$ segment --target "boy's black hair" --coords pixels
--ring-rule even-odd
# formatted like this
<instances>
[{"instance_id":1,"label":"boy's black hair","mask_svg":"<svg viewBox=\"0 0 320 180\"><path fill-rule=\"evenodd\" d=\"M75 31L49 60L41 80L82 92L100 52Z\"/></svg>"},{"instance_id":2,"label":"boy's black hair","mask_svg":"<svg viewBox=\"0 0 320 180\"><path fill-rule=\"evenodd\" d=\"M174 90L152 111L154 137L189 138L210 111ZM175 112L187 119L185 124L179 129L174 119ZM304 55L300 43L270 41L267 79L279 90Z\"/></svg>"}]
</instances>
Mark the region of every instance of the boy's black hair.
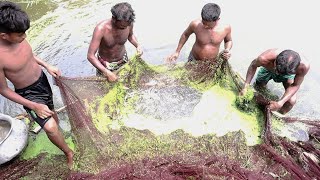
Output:
<instances>
[{"instance_id":1,"label":"boy's black hair","mask_svg":"<svg viewBox=\"0 0 320 180\"><path fill-rule=\"evenodd\" d=\"M1 1L0 4L0 32L5 33L23 33L27 31L25 30L28 30L30 26L30 21L28 16L26 12L25 12L16 4L12 2L6 1Z\"/></svg>"}]
</instances>

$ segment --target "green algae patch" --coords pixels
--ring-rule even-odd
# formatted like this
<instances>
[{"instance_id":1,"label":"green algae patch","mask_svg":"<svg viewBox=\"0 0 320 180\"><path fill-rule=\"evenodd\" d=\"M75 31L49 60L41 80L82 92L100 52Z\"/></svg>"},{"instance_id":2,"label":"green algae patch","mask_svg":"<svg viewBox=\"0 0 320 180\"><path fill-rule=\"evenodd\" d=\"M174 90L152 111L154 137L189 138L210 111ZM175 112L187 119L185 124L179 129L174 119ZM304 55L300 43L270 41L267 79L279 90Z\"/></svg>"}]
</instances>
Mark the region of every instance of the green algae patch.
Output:
<instances>
[{"instance_id":1,"label":"green algae patch","mask_svg":"<svg viewBox=\"0 0 320 180\"><path fill-rule=\"evenodd\" d=\"M249 114L237 109L236 102L238 95L230 75L227 75L225 70L218 68L216 78L202 82L197 80L194 81L188 77L189 72L183 65L179 64L175 66L149 66L143 61L135 57L120 72L120 81L114 84L106 94L89 105L93 121L97 129L103 133L109 133L110 129L119 129L123 126L134 128L140 130L148 129L156 135L168 134L180 129L196 137L211 133L218 136L222 136L230 132L242 130L245 135L247 145L253 145L261 143L260 137L262 129L262 122L263 116L261 112L257 107L256 104L252 104L253 111ZM199 103L194 107L191 115L165 121L158 118L152 115L141 114L141 110L135 109L142 102L140 97L148 93L142 92L146 89L152 90L157 89L161 90L163 86L184 87L190 87L202 94ZM245 96L253 101L253 96L248 97L250 93ZM149 98L159 98L151 94ZM132 87L132 83L136 85ZM199 79L204 79L204 76ZM154 84L148 82L154 82Z\"/></svg>"},{"instance_id":2,"label":"green algae patch","mask_svg":"<svg viewBox=\"0 0 320 180\"><path fill-rule=\"evenodd\" d=\"M220 121L214 124L219 124L219 128L215 131L217 135L225 134L228 132L240 130L244 132L247 144L250 146L258 144L261 142L260 136L262 132L263 122L263 115L261 111L256 108L255 113L249 114L238 110L235 104L233 103L238 96L235 92L231 90L227 90L219 86L215 86L210 89L212 95L209 101L213 101L212 106L213 106L212 111L217 112L221 112L217 114L211 116L216 117L220 114L219 120ZM203 104L205 106L211 102L207 102ZM215 95L212 94L215 93Z\"/></svg>"},{"instance_id":3,"label":"green algae patch","mask_svg":"<svg viewBox=\"0 0 320 180\"><path fill-rule=\"evenodd\" d=\"M230 132L241 130L245 133L246 141L247 145L253 145L258 144L262 141L260 137L262 130L263 122L263 116L261 111L257 108L256 104L253 104L255 109L252 113L248 114L237 109L235 102L238 95L236 88L230 76L224 74L225 70L218 70L219 79L202 82L194 81L188 78L187 74L190 72L180 64L173 66L155 66L150 68L157 73L151 79L160 79L159 77L167 76L161 79L168 82L174 82L172 86L184 86L193 88L202 94L200 101L194 108L192 114L188 117L182 117L175 119L170 119L170 121L165 121L151 115L140 114L138 109L137 112L131 111L125 111L129 113L121 119L125 126L141 130L147 129L156 135L168 134L180 129L196 137L208 134L215 134L218 136L222 136ZM136 94L134 102L139 98ZM159 85L155 84L154 88ZM165 85L170 86L170 84Z\"/></svg>"},{"instance_id":4,"label":"green algae patch","mask_svg":"<svg viewBox=\"0 0 320 180\"><path fill-rule=\"evenodd\" d=\"M27 160L27 159L31 159L36 157L42 153L46 153L49 155L60 155L64 153L50 141L44 131L43 131L36 135L30 135L28 139L28 144L26 148L23 152L20 158ZM65 140L69 147L73 150L75 149L75 144L74 144L71 136L65 139Z\"/></svg>"},{"instance_id":5,"label":"green algae patch","mask_svg":"<svg viewBox=\"0 0 320 180\"><path fill-rule=\"evenodd\" d=\"M126 102L126 107L124 104L128 89L136 89L139 84L141 78L146 75L151 76L155 72L140 58L135 56L119 71L118 76L120 77L119 81L111 85L107 81L105 85L110 90L104 96L97 98L94 102L87 105L92 118L93 122L98 130L102 133L108 133L110 128L117 129L121 126L121 121L117 121L122 118L121 117L126 115L126 112L130 112L133 108L132 106L127 106L134 103L137 98L130 98L130 100Z\"/></svg>"},{"instance_id":6,"label":"green algae patch","mask_svg":"<svg viewBox=\"0 0 320 180\"><path fill-rule=\"evenodd\" d=\"M110 137L107 140L109 143L103 151L114 162L121 160L127 160L132 161L146 157L154 157L166 155L172 155L190 152L198 151L203 153L208 152L208 144L212 143L221 137L229 136L229 133L242 132L244 144L240 146L254 145L260 143L261 123L258 119L263 115L259 113L247 114L238 110L234 104L237 94L230 76L224 76L225 71L219 71L220 79L201 82L199 81L192 81L188 76L189 72L181 64L174 67L166 66L148 66L142 61L134 59L119 72L119 81L110 87L109 91L103 96L97 99L89 105L93 121L97 129ZM149 90L161 91L165 87L180 88L189 87L202 95L194 108L190 116L179 117L168 120L160 119L152 114L144 114L138 109L139 103L143 103L140 98L144 95L150 95ZM199 139L206 139L206 142L200 142ZM209 143L207 137L211 137ZM151 91L151 102L153 97ZM137 73L137 75L132 75L132 73Z\"/></svg>"},{"instance_id":7,"label":"green algae patch","mask_svg":"<svg viewBox=\"0 0 320 180\"><path fill-rule=\"evenodd\" d=\"M252 88L248 88L247 93L242 96L237 96L236 100L235 102L237 107L241 110L248 113L252 113L256 111L257 104L255 103L254 94L254 90Z\"/></svg>"},{"instance_id":8,"label":"green algae patch","mask_svg":"<svg viewBox=\"0 0 320 180\"><path fill-rule=\"evenodd\" d=\"M167 134L159 135L154 134L148 130L138 130L134 128L123 127L118 131L114 131L109 134L112 139L117 139L116 142L109 144L108 148L108 152L110 152L112 164L120 161L133 162L147 158L152 158L168 156L179 156L185 154L191 154L195 152L201 154L210 153L212 152L224 154L228 156L232 159L247 159L246 156L250 149L245 142L244 134L240 131L229 133L220 137L217 137L213 134L208 134L197 137L180 129ZM188 155L184 158L188 159Z\"/></svg>"},{"instance_id":9,"label":"green algae patch","mask_svg":"<svg viewBox=\"0 0 320 180\"><path fill-rule=\"evenodd\" d=\"M261 112L253 114L247 114L238 110L235 105L229 102L234 102L236 95L233 91L224 89L219 86L215 86L207 91L203 92L200 102L195 106L191 116L177 119L173 119L169 121L163 121L151 116L147 116L136 113L129 114L123 120L124 126L142 130L147 129L157 135L168 134L178 129L180 129L196 137L208 134L215 134L218 136L222 136L230 132L242 130L245 134L247 144L252 145L259 144L261 141L260 136L262 129L261 130L263 116Z\"/></svg>"},{"instance_id":10,"label":"green algae patch","mask_svg":"<svg viewBox=\"0 0 320 180\"><path fill-rule=\"evenodd\" d=\"M116 83L109 91L106 95L97 99L92 103L89 106L89 111L91 115L93 122L98 130L103 133L107 133L109 130L109 126L114 123L112 122L116 120L117 120L121 113L121 107L123 107L123 105L125 94L125 89L124 85L120 83Z\"/></svg>"},{"instance_id":11,"label":"green algae patch","mask_svg":"<svg viewBox=\"0 0 320 180\"><path fill-rule=\"evenodd\" d=\"M185 76L188 71L185 68L185 64L183 63L176 63L178 64L170 65L162 65L152 66L152 70L156 72L157 73L162 74L166 74L171 76L176 79L181 79Z\"/></svg>"},{"instance_id":12,"label":"green algae patch","mask_svg":"<svg viewBox=\"0 0 320 180\"><path fill-rule=\"evenodd\" d=\"M96 173L109 166L118 165L122 162L133 162L147 158L153 158L167 156L186 155L192 153L198 153L209 154L216 151L222 154L227 154L234 159L242 158L244 167L252 167L248 157L249 147L261 143L260 137L263 118L262 113L258 110L248 114L238 109L235 103L238 92L231 76L223 69L217 69L208 74L204 72L195 72L192 66L189 70L185 65L167 66L151 66L135 57L118 72L119 80L114 83L99 81L98 86L103 86L101 93L94 98L83 99L88 114L92 120L94 129L88 127L82 128L73 128L78 132L76 136L77 144L77 152L80 156L76 160L74 169L78 171ZM82 132L81 130L85 131L89 128L89 132ZM216 72L218 76L212 76ZM99 162L106 162L104 165ZM193 77L194 72L197 77ZM85 124L89 122L81 122Z\"/></svg>"},{"instance_id":13,"label":"green algae patch","mask_svg":"<svg viewBox=\"0 0 320 180\"><path fill-rule=\"evenodd\" d=\"M32 45L40 44L43 41L39 42L36 42L36 40L38 40L42 39L37 37L42 34L42 30L43 31L49 26L55 23L59 16L55 16L51 15L53 16L47 16L49 17L42 18L31 24L29 31L28 29L27 35L28 39ZM46 35L48 34L46 33L45 33ZM45 37L44 39L46 39Z\"/></svg>"},{"instance_id":14,"label":"green algae patch","mask_svg":"<svg viewBox=\"0 0 320 180\"><path fill-rule=\"evenodd\" d=\"M123 159L134 160L141 159L144 157L153 157L170 152L170 148L171 144L169 140L168 142L164 137L156 137L146 131L140 131L133 129L126 128L122 128L119 133L122 137L122 142L113 147L116 153L113 156L117 159Z\"/></svg>"},{"instance_id":15,"label":"green algae patch","mask_svg":"<svg viewBox=\"0 0 320 180\"><path fill-rule=\"evenodd\" d=\"M124 84L128 87L134 89L139 87L141 81L143 81L143 77L147 76L145 75L151 76L154 74L154 70L143 60L139 57L137 56L133 56L129 62L130 63L125 64L123 68L120 69L118 74L121 78L119 81L119 82Z\"/></svg>"}]
</instances>

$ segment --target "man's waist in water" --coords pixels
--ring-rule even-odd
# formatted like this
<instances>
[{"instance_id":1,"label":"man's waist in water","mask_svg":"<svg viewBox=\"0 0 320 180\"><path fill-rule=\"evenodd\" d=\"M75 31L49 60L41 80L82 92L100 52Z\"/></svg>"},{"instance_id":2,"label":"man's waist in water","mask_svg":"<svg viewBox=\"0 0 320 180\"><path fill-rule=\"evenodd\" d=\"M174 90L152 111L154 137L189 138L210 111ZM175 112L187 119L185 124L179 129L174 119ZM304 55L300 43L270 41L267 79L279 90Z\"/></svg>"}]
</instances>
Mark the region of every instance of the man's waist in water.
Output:
<instances>
[{"instance_id":1,"label":"man's waist in water","mask_svg":"<svg viewBox=\"0 0 320 180\"><path fill-rule=\"evenodd\" d=\"M123 56L122 56L118 58L104 58L99 55L98 54L98 58L100 62L104 64L108 63L112 63L116 64L121 63L122 59L123 61Z\"/></svg>"},{"instance_id":2,"label":"man's waist in water","mask_svg":"<svg viewBox=\"0 0 320 180\"><path fill-rule=\"evenodd\" d=\"M192 53L194 59L199 60L206 61L210 60L211 62L212 60L215 61L219 56L219 54L207 55L208 54L204 55L196 55Z\"/></svg>"},{"instance_id":3,"label":"man's waist in water","mask_svg":"<svg viewBox=\"0 0 320 180\"><path fill-rule=\"evenodd\" d=\"M219 55L219 51L215 49L214 48L214 52L213 50L203 49L200 50L194 49L193 48L191 52L194 57L195 58L199 60L205 60L212 59L212 60L217 58Z\"/></svg>"},{"instance_id":4,"label":"man's waist in water","mask_svg":"<svg viewBox=\"0 0 320 180\"><path fill-rule=\"evenodd\" d=\"M122 50L115 50L117 51L111 50L103 51L99 50L97 54L98 58L102 59L102 60L110 63L112 62L116 62L122 60L123 58L126 54L126 50L124 49Z\"/></svg>"}]
</instances>

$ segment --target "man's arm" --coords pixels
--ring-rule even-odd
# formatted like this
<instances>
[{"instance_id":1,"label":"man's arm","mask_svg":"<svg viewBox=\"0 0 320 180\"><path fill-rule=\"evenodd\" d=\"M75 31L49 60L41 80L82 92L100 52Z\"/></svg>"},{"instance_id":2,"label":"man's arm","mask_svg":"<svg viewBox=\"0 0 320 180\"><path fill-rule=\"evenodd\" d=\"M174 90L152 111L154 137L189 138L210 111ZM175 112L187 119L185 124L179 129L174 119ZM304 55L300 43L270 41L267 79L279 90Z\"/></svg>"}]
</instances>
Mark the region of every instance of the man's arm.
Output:
<instances>
[{"instance_id":1,"label":"man's arm","mask_svg":"<svg viewBox=\"0 0 320 180\"><path fill-rule=\"evenodd\" d=\"M248 68L246 76L246 80L243 88L240 93L240 95L244 95L246 92L247 88L251 82L253 78L254 74L255 74L258 67L261 66L261 62L262 58L260 55L259 57L253 60Z\"/></svg>"},{"instance_id":2,"label":"man's arm","mask_svg":"<svg viewBox=\"0 0 320 180\"><path fill-rule=\"evenodd\" d=\"M194 31L195 22L193 20L189 25L187 29L184 31L179 40L178 47L176 49L175 53L174 53L167 58L167 61L175 61L178 57L182 48L188 39L189 37Z\"/></svg>"},{"instance_id":3,"label":"man's arm","mask_svg":"<svg viewBox=\"0 0 320 180\"><path fill-rule=\"evenodd\" d=\"M226 28L227 34L224 39L224 49L222 53L223 58L226 60L228 60L231 56L231 55L230 51L233 45L233 43L231 33L231 26L227 26Z\"/></svg>"},{"instance_id":4,"label":"man's arm","mask_svg":"<svg viewBox=\"0 0 320 180\"><path fill-rule=\"evenodd\" d=\"M3 68L1 68L0 71L0 94L12 101L27 107L35 111L39 117L44 118L45 118L52 115L54 113L45 105L36 103L24 98L12 90L8 87L4 73Z\"/></svg>"},{"instance_id":5,"label":"man's arm","mask_svg":"<svg viewBox=\"0 0 320 180\"><path fill-rule=\"evenodd\" d=\"M231 33L231 26L228 26L227 29L228 32L225 38L224 39L224 48L229 51L230 51L233 45L233 43Z\"/></svg>"},{"instance_id":6,"label":"man's arm","mask_svg":"<svg viewBox=\"0 0 320 180\"><path fill-rule=\"evenodd\" d=\"M100 27L103 25L97 25L94 30L92 40L91 40L87 55L87 58L92 65L100 71L107 77L109 81L114 81L117 79L113 73L102 65L95 55L98 50L101 41L103 37L103 27Z\"/></svg>"},{"instance_id":7,"label":"man's arm","mask_svg":"<svg viewBox=\"0 0 320 180\"><path fill-rule=\"evenodd\" d=\"M136 37L133 32L133 25L131 25L128 39L130 43L136 47L137 55L140 56L143 54L142 48L140 46L138 42Z\"/></svg>"},{"instance_id":8,"label":"man's arm","mask_svg":"<svg viewBox=\"0 0 320 180\"><path fill-rule=\"evenodd\" d=\"M294 81L285 91L284 95L281 98L276 104L274 103L271 104L270 109L273 110L277 110L281 108L294 94L298 91L303 81L305 76L309 70L310 68L309 64L302 66L301 72L297 72L296 77L295 75Z\"/></svg>"}]
</instances>

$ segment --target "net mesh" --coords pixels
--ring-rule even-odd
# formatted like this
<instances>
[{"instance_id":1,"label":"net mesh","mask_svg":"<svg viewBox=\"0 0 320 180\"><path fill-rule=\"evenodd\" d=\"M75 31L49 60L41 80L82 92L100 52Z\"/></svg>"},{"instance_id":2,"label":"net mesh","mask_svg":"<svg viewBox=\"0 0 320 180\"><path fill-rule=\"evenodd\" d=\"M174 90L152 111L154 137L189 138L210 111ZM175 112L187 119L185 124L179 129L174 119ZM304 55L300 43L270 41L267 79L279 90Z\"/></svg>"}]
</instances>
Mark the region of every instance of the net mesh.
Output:
<instances>
[{"instance_id":1,"label":"net mesh","mask_svg":"<svg viewBox=\"0 0 320 180\"><path fill-rule=\"evenodd\" d=\"M202 94L202 90L217 85L231 89L238 92L242 86L239 77L232 70L229 64L220 58L215 62L188 63L184 66L164 67L152 68L139 58L135 58L122 69L118 75L122 78L116 83L106 83L104 78L79 78L73 79L61 78L58 82L67 106L69 115L78 145L79 155L84 163L78 162L79 168L86 173L75 172L69 175L69 179L78 179L84 177L94 179L98 178L125 179L222 179L226 178L243 179L271 179L276 177L300 179L311 179L315 177L320 177L318 164L319 152L311 142L295 142L271 134L271 111L267 108L270 101L257 93L254 99L263 111L264 119L263 143L252 147L246 146L245 139L242 132L230 133L222 137L216 137L212 135L206 135L198 137L194 137L183 131L177 130L167 135L158 136L147 130L138 130L121 124L122 120L131 112L150 118L155 118L161 122L174 121L191 115ZM307 120L303 122L318 128L319 122ZM295 118L285 118L285 122L302 121Z\"/></svg>"},{"instance_id":2,"label":"net mesh","mask_svg":"<svg viewBox=\"0 0 320 180\"><path fill-rule=\"evenodd\" d=\"M315 179L320 177L319 156L319 131L320 123L316 120L301 119L293 117L276 117L286 123L300 122L308 125L310 140L306 142L295 142L283 137L275 135L272 130L272 122L273 116L268 108L269 100L262 95L256 92L252 104L257 107L252 116L259 118L262 114L261 125L261 143L253 146L248 146L245 133L239 129L219 136L215 133L204 133L196 136L189 132L199 129L195 122L204 119L221 119L208 127L221 127L228 109L216 107L205 107L210 110L201 112L219 111L218 114L195 113L195 109L199 109L198 104L203 103L202 97L213 87L219 86L225 89L224 94L230 92L237 95L242 86L241 77L237 75L226 61L219 59L215 62L190 62L185 65L167 66L150 66L136 56L118 72L120 78L118 82L108 83L105 78L94 77L76 78L61 77L56 80L61 92L67 111L76 145L76 156L73 171L69 172L62 171L63 177L67 179L273 179L277 178L286 179ZM15 171L15 177L24 177L26 173ZM0 173L4 177L8 175L6 166ZM38 165L40 156L32 163ZM183 126L187 124L191 125L190 129ZM33 165L29 160L22 162ZM210 121L201 121L204 125ZM200 109L206 106L206 101Z\"/></svg>"}]
</instances>

